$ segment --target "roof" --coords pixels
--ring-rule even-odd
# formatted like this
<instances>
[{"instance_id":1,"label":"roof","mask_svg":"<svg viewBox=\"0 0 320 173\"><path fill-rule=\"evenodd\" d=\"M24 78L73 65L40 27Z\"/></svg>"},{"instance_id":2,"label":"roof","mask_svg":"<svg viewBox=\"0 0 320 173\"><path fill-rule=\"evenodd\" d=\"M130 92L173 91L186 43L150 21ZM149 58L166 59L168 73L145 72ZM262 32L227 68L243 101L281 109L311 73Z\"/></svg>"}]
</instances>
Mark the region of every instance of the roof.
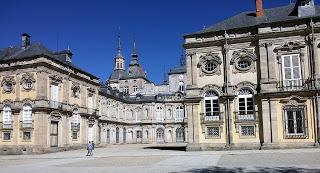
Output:
<instances>
[{"instance_id":1,"label":"roof","mask_svg":"<svg viewBox=\"0 0 320 173\"><path fill-rule=\"evenodd\" d=\"M267 9L264 9L264 16L260 17L257 18L256 15L255 11L253 11L243 12L239 14L229 18L225 20L198 32L197 32L190 34L185 35L188 36L195 35L199 34L211 32L215 32L228 30L240 28L245 28L250 27L257 26L261 24L267 24L284 21L288 21L301 19L306 18L310 18L310 16L308 17L298 17L297 10L298 6L292 3L290 5L284 6ZM319 17L320 15L320 6L315 5L315 16L312 17Z\"/></svg>"},{"instance_id":2,"label":"roof","mask_svg":"<svg viewBox=\"0 0 320 173\"><path fill-rule=\"evenodd\" d=\"M43 45L39 43L35 44L31 44L29 47L24 48L20 46L9 47L2 50L0 50L0 63L6 62L9 61L17 61L40 56L47 58L62 64L66 66L68 66L89 76L95 79L99 79L99 78L91 74L71 63L66 60L66 55L72 55L71 51L70 50L66 50L58 52L53 52L49 50Z\"/></svg>"},{"instance_id":3,"label":"roof","mask_svg":"<svg viewBox=\"0 0 320 173\"><path fill-rule=\"evenodd\" d=\"M183 66L175 67L177 68L170 69L169 75L172 74L183 74L187 72L186 70L186 66L184 64Z\"/></svg>"}]
</instances>

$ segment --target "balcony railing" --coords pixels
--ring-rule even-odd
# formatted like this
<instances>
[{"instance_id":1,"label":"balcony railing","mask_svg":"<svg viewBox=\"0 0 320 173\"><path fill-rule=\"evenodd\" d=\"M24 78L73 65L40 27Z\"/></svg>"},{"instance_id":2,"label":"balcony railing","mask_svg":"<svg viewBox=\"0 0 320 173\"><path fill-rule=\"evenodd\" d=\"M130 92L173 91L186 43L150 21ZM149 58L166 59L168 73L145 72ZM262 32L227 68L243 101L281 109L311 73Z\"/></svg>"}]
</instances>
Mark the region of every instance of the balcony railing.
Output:
<instances>
[{"instance_id":1,"label":"balcony railing","mask_svg":"<svg viewBox=\"0 0 320 173\"><path fill-rule=\"evenodd\" d=\"M90 108L88 108L87 111L88 114L90 115L94 114L94 109Z\"/></svg>"},{"instance_id":2,"label":"balcony railing","mask_svg":"<svg viewBox=\"0 0 320 173\"><path fill-rule=\"evenodd\" d=\"M184 120L183 116L182 118L175 118L175 122L183 122Z\"/></svg>"},{"instance_id":3,"label":"balcony railing","mask_svg":"<svg viewBox=\"0 0 320 173\"><path fill-rule=\"evenodd\" d=\"M221 112L215 112L214 114L210 114L209 113L207 114L203 113L199 114L201 115L201 122L203 123L218 122L222 122L223 120L223 113Z\"/></svg>"},{"instance_id":4,"label":"balcony railing","mask_svg":"<svg viewBox=\"0 0 320 173\"><path fill-rule=\"evenodd\" d=\"M239 122L255 121L259 120L258 119L257 114L257 112L253 111L250 111L246 112L235 112L236 121Z\"/></svg>"},{"instance_id":5,"label":"balcony railing","mask_svg":"<svg viewBox=\"0 0 320 173\"><path fill-rule=\"evenodd\" d=\"M279 89L282 91L296 91L303 90L308 88L308 82L305 80L300 79L297 79L293 80L286 80L278 82L277 87Z\"/></svg>"},{"instance_id":6,"label":"balcony railing","mask_svg":"<svg viewBox=\"0 0 320 173\"><path fill-rule=\"evenodd\" d=\"M22 128L33 128L33 121L31 120L24 120L26 121L22 121Z\"/></svg>"},{"instance_id":7,"label":"balcony railing","mask_svg":"<svg viewBox=\"0 0 320 173\"><path fill-rule=\"evenodd\" d=\"M4 122L3 125L3 129L12 129L13 128L13 124L11 120L10 122Z\"/></svg>"},{"instance_id":8,"label":"balcony railing","mask_svg":"<svg viewBox=\"0 0 320 173\"><path fill-rule=\"evenodd\" d=\"M55 101L50 101L50 108L56 109L60 109L62 105L62 103Z\"/></svg>"},{"instance_id":9,"label":"balcony railing","mask_svg":"<svg viewBox=\"0 0 320 173\"><path fill-rule=\"evenodd\" d=\"M71 131L74 132L78 132L80 129L80 123L71 123Z\"/></svg>"}]
</instances>

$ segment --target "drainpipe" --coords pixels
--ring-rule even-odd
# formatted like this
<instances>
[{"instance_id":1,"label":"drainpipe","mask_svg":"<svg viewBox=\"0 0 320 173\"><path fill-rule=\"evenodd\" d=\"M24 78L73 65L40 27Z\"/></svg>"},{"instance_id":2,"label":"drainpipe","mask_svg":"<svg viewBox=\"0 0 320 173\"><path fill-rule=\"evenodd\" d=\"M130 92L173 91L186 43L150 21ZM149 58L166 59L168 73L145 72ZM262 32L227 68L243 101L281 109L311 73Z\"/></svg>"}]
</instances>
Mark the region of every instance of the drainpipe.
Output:
<instances>
[{"instance_id":1,"label":"drainpipe","mask_svg":"<svg viewBox=\"0 0 320 173\"><path fill-rule=\"evenodd\" d=\"M224 68L224 78L225 82L224 86L225 86L224 92L227 97L227 103L225 109L226 115L225 119L227 124L226 123L227 140L227 146L229 146L231 145L231 141L230 124L230 108L229 93L229 89L228 82L229 84L228 73L227 57L228 53L228 38L226 30L225 33L225 37L224 54L223 60Z\"/></svg>"}]
</instances>

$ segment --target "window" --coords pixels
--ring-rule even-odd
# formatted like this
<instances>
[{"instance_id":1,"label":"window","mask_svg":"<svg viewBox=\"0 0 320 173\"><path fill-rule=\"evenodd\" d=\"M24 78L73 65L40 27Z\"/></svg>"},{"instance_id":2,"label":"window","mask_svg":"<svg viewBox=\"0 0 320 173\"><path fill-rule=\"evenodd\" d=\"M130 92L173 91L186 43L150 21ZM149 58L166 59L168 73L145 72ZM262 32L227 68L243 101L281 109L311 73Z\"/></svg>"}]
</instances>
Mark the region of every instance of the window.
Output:
<instances>
[{"instance_id":1,"label":"window","mask_svg":"<svg viewBox=\"0 0 320 173\"><path fill-rule=\"evenodd\" d=\"M24 89L28 90L32 89L33 85L33 84L32 80L28 79L30 80L26 80L24 84Z\"/></svg>"},{"instance_id":2,"label":"window","mask_svg":"<svg viewBox=\"0 0 320 173\"><path fill-rule=\"evenodd\" d=\"M126 143L126 128L123 128L123 143Z\"/></svg>"},{"instance_id":3,"label":"window","mask_svg":"<svg viewBox=\"0 0 320 173\"><path fill-rule=\"evenodd\" d=\"M142 131L140 130L138 130L136 134L137 134L137 138L140 139L142 139Z\"/></svg>"},{"instance_id":4,"label":"window","mask_svg":"<svg viewBox=\"0 0 320 173\"><path fill-rule=\"evenodd\" d=\"M158 142L163 142L164 140L164 132L163 128L158 128L156 131L156 138Z\"/></svg>"},{"instance_id":5,"label":"window","mask_svg":"<svg viewBox=\"0 0 320 173\"><path fill-rule=\"evenodd\" d=\"M206 127L206 136L210 138L215 137L220 137L220 127Z\"/></svg>"},{"instance_id":6,"label":"window","mask_svg":"<svg viewBox=\"0 0 320 173\"><path fill-rule=\"evenodd\" d=\"M5 105L3 109L3 128L12 128L12 114L11 107L9 105Z\"/></svg>"},{"instance_id":7,"label":"window","mask_svg":"<svg viewBox=\"0 0 320 173\"><path fill-rule=\"evenodd\" d=\"M311 4L310 0L305 0L301 1L301 6L310 6Z\"/></svg>"},{"instance_id":8,"label":"window","mask_svg":"<svg viewBox=\"0 0 320 173\"><path fill-rule=\"evenodd\" d=\"M248 58L242 58L238 60L237 64L237 68L240 70L247 70L251 67L252 63L250 59Z\"/></svg>"},{"instance_id":9,"label":"window","mask_svg":"<svg viewBox=\"0 0 320 173\"><path fill-rule=\"evenodd\" d=\"M142 122L141 112L139 111L134 112L136 113L136 122Z\"/></svg>"},{"instance_id":10,"label":"window","mask_svg":"<svg viewBox=\"0 0 320 173\"><path fill-rule=\"evenodd\" d=\"M32 126L32 108L30 104L25 104L23 107L23 127L26 128L31 128Z\"/></svg>"},{"instance_id":11,"label":"window","mask_svg":"<svg viewBox=\"0 0 320 173\"><path fill-rule=\"evenodd\" d=\"M127 94L129 93L129 87L128 86L124 86L123 92Z\"/></svg>"},{"instance_id":12,"label":"window","mask_svg":"<svg viewBox=\"0 0 320 173\"><path fill-rule=\"evenodd\" d=\"M51 86L51 101L56 102L60 101L59 100L59 87L57 83L52 83Z\"/></svg>"},{"instance_id":13,"label":"window","mask_svg":"<svg viewBox=\"0 0 320 173\"><path fill-rule=\"evenodd\" d=\"M302 86L301 73L300 59L299 54L294 54L290 55L283 55L282 58L282 64L283 82L283 87L284 87L290 90L291 89L296 89Z\"/></svg>"},{"instance_id":14,"label":"window","mask_svg":"<svg viewBox=\"0 0 320 173\"><path fill-rule=\"evenodd\" d=\"M204 71L208 73L212 73L213 72L217 69L218 65L215 61L206 61L204 64Z\"/></svg>"},{"instance_id":15,"label":"window","mask_svg":"<svg viewBox=\"0 0 320 173\"><path fill-rule=\"evenodd\" d=\"M176 113L175 120L177 122L183 122L184 115L184 111L182 106L178 106L176 109Z\"/></svg>"},{"instance_id":16,"label":"window","mask_svg":"<svg viewBox=\"0 0 320 173\"><path fill-rule=\"evenodd\" d=\"M71 130L74 132L78 132L79 130L79 126L80 128L79 123L79 116L78 111L79 110L75 109L72 114L71 126Z\"/></svg>"},{"instance_id":17,"label":"window","mask_svg":"<svg viewBox=\"0 0 320 173\"><path fill-rule=\"evenodd\" d=\"M255 127L253 126L240 126L240 135L243 136L255 136Z\"/></svg>"},{"instance_id":18,"label":"window","mask_svg":"<svg viewBox=\"0 0 320 173\"><path fill-rule=\"evenodd\" d=\"M23 140L31 140L31 132L23 132Z\"/></svg>"},{"instance_id":19,"label":"window","mask_svg":"<svg viewBox=\"0 0 320 173\"><path fill-rule=\"evenodd\" d=\"M242 89L239 91L238 98L238 119L241 120L254 120L254 105L253 96L252 92L248 89Z\"/></svg>"},{"instance_id":20,"label":"window","mask_svg":"<svg viewBox=\"0 0 320 173\"><path fill-rule=\"evenodd\" d=\"M148 109L145 109L144 111L144 115L147 120L148 118Z\"/></svg>"},{"instance_id":21,"label":"window","mask_svg":"<svg viewBox=\"0 0 320 173\"><path fill-rule=\"evenodd\" d=\"M77 140L78 138L78 133L77 132L73 132L72 134L72 138L73 140Z\"/></svg>"},{"instance_id":22,"label":"window","mask_svg":"<svg viewBox=\"0 0 320 173\"><path fill-rule=\"evenodd\" d=\"M88 114L92 114L93 112L93 97L90 93L88 96L87 104L88 108Z\"/></svg>"},{"instance_id":23,"label":"window","mask_svg":"<svg viewBox=\"0 0 320 173\"><path fill-rule=\"evenodd\" d=\"M133 92L135 92L139 89L138 88L137 86L133 86Z\"/></svg>"},{"instance_id":24,"label":"window","mask_svg":"<svg viewBox=\"0 0 320 173\"><path fill-rule=\"evenodd\" d=\"M285 120L286 134L289 136L301 136L305 135L305 121L304 108L287 108L284 110L285 114Z\"/></svg>"},{"instance_id":25,"label":"window","mask_svg":"<svg viewBox=\"0 0 320 173\"><path fill-rule=\"evenodd\" d=\"M179 91L183 93L184 91L184 82L180 81L179 84Z\"/></svg>"},{"instance_id":26,"label":"window","mask_svg":"<svg viewBox=\"0 0 320 173\"><path fill-rule=\"evenodd\" d=\"M8 141L11 140L11 133L9 132L3 132L3 139L4 141Z\"/></svg>"},{"instance_id":27,"label":"window","mask_svg":"<svg viewBox=\"0 0 320 173\"><path fill-rule=\"evenodd\" d=\"M164 120L164 115L162 107L157 107L156 112L156 118L157 122L163 122Z\"/></svg>"},{"instance_id":28,"label":"window","mask_svg":"<svg viewBox=\"0 0 320 173\"><path fill-rule=\"evenodd\" d=\"M219 98L217 93L213 91L208 91L205 93L204 100L204 110L205 116L219 116L220 112L219 102Z\"/></svg>"},{"instance_id":29,"label":"window","mask_svg":"<svg viewBox=\"0 0 320 173\"><path fill-rule=\"evenodd\" d=\"M179 142L184 142L184 130L181 126L180 128L177 128L176 131L176 141Z\"/></svg>"}]
</instances>

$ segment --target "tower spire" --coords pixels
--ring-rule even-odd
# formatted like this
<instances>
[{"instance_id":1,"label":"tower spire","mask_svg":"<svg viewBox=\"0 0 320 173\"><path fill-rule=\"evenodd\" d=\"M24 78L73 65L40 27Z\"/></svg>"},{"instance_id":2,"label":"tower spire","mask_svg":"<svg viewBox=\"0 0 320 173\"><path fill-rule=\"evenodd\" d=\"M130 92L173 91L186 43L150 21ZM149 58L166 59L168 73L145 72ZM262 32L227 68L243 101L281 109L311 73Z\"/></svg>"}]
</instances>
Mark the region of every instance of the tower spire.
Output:
<instances>
[{"instance_id":1,"label":"tower spire","mask_svg":"<svg viewBox=\"0 0 320 173\"><path fill-rule=\"evenodd\" d=\"M133 43L132 56L138 57L136 45L136 43L135 34L133 37Z\"/></svg>"},{"instance_id":2,"label":"tower spire","mask_svg":"<svg viewBox=\"0 0 320 173\"><path fill-rule=\"evenodd\" d=\"M118 32L118 47L117 45L118 56L122 55L121 42L120 32Z\"/></svg>"}]
</instances>

